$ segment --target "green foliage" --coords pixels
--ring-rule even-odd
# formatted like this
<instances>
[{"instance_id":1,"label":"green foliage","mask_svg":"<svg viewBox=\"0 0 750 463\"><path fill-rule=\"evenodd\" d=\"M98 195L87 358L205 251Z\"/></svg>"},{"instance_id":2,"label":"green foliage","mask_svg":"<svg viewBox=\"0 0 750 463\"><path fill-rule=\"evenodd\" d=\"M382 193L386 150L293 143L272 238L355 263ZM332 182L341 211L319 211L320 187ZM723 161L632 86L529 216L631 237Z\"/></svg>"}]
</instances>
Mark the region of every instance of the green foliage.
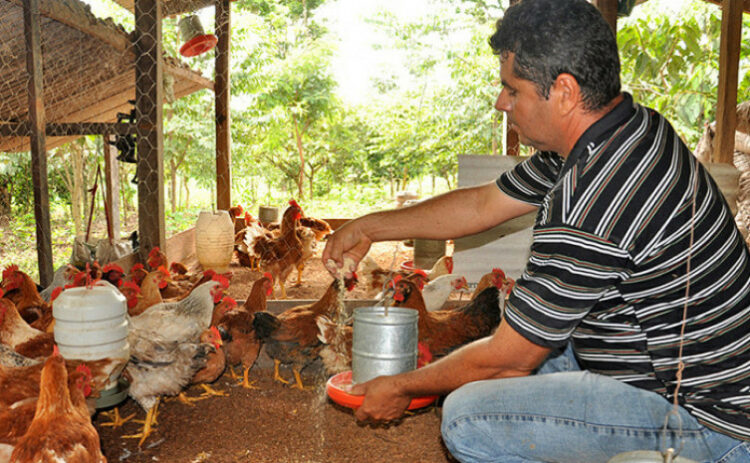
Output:
<instances>
[{"instance_id":1,"label":"green foliage","mask_svg":"<svg viewBox=\"0 0 750 463\"><path fill-rule=\"evenodd\" d=\"M719 8L700 1L681 14L673 16L663 10L654 2L649 2L636 8L637 16L619 21L618 27L618 42L622 64L622 80L624 89L631 92L636 100L659 111L669 119L689 146L694 147L702 132L704 123L715 119L718 79L721 12ZM741 67L738 101L750 99L750 76L746 59ZM746 18L743 30L742 55L748 57L750 33L750 21Z\"/></svg>"}]
</instances>

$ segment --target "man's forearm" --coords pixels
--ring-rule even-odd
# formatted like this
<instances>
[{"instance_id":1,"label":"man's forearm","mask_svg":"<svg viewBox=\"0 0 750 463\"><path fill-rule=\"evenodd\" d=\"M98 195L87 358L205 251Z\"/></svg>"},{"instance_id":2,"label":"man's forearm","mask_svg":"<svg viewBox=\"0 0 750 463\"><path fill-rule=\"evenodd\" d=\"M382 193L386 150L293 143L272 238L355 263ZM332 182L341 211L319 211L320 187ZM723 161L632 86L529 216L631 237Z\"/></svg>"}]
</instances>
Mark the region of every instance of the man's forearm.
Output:
<instances>
[{"instance_id":1,"label":"man's forearm","mask_svg":"<svg viewBox=\"0 0 750 463\"><path fill-rule=\"evenodd\" d=\"M513 200L500 193L494 184L486 184L481 186L454 190L408 207L369 214L360 218L362 228L373 241L386 241L410 238L433 239L453 239L483 231L507 220L533 210L535 208Z\"/></svg>"}]
</instances>

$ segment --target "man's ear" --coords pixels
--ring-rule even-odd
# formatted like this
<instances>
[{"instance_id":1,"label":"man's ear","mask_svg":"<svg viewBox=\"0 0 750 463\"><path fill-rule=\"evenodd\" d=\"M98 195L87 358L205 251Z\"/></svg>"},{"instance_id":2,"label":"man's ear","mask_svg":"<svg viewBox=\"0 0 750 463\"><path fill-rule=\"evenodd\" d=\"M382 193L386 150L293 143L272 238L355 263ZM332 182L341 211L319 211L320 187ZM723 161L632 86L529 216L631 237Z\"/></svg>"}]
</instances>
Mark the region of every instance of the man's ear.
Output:
<instances>
[{"instance_id":1,"label":"man's ear","mask_svg":"<svg viewBox=\"0 0 750 463\"><path fill-rule=\"evenodd\" d=\"M557 105L562 115L566 115L582 103L581 89L575 77L568 73L560 73L554 81L551 91L555 93L555 98L557 102Z\"/></svg>"}]
</instances>

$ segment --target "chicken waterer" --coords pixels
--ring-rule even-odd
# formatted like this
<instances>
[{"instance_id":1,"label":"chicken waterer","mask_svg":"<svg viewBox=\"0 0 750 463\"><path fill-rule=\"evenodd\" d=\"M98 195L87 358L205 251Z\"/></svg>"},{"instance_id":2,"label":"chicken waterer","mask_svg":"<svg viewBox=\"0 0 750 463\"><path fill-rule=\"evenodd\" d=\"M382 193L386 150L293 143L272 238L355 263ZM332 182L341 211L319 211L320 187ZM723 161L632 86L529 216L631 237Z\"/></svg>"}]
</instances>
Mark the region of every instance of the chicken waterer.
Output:
<instances>
[{"instance_id":1,"label":"chicken waterer","mask_svg":"<svg viewBox=\"0 0 750 463\"><path fill-rule=\"evenodd\" d=\"M392 375L416 369L418 350L418 312L414 309L395 307L374 306L354 309L352 352L352 370L354 383L361 383L382 375Z\"/></svg>"},{"instance_id":2,"label":"chicken waterer","mask_svg":"<svg viewBox=\"0 0 750 463\"><path fill-rule=\"evenodd\" d=\"M90 287L75 287L64 290L53 302L54 338L61 355L66 359L75 359L89 361L107 358L121 360L112 363L112 370L96 404L96 408L104 408L117 404L127 396L127 383L121 378L121 374L129 358L130 352L129 344L127 339L129 324L125 297L111 284L99 281Z\"/></svg>"}]
</instances>

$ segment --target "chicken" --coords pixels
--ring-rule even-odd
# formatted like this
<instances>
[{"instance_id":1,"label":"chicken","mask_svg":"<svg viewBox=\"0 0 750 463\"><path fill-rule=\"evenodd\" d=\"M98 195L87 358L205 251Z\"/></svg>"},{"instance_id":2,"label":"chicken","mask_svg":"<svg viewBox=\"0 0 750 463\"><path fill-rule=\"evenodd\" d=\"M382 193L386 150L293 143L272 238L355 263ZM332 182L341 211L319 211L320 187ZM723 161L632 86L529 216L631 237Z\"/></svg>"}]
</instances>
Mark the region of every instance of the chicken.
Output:
<instances>
[{"instance_id":1,"label":"chicken","mask_svg":"<svg viewBox=\"0 0 750 463\"><path fill-rule=\"evenodd\" d=\"M0 443L14 445L27 432L34 417L38 398L38 386L34 395L20 400L5 408L0 409ZM83 364L79 364L73 372L68 367L68 387L72 388L77 386L83 388L84 396L88 397L92 392L91 382L92 380L90 368Z\"/></svg>"},{"instance_id":2,"label":"chicken","mask_svg":"<svg viewBox=\"0 0 750 463\"><path fill-rule=\"evenodd\" d=\"M193 341L166 340L147 335L136 334L128 336L131 347L131 358L124 373L131 383L127 393L147 412L142 431L136 435L123 436L130 438L140 438L139 448L151 433L156 419L160 396L173 396L178 394L189 385L196 373L206 366L208 356L214 349L213 344L197 342L197 338Z\"/></svg>"},{"instance_id":3,"label":"chicken","mask_svg":"<svg viewBox=\"0 0 750 463\"><path fill-rule=\"evenodd\" d=\"M142 297L141 289L135 282L128 280L124 280L121 284L119 288L120 292L125 296L127 306L128 314L132 316L135 309Z\"/></svg>"},{"instance_id":4,"label":"chicken","mask_svg":"<svg viewBox=\"0 0 750 463\"><path fill-rule=\"evenodd\" d=\"M152 271L162 266L166 268L168 267L168 262L166 254L157 246L151 249L147 260L147 264Z\"/></svg>"},{"instance_id":5,"label":"chicken","mask_svg":"<svg viewBox=\"0 0 750 463\"><path fill-rule=\"evenodd\" d=\"M84 390L87 386L85 379L70 387L68 383L68 372L65 361L58 353L49 357L46 361L42 370L39 388L39 393L34 416L26 433L19 439L11 456L11 462L21 463L34 462L46 463L69 462L94 463L107 463L100 449L99 436L92 424L85 400Z\"/></svg>"},{"instance_id":6,"label":"chicken","mask_svg":"<svg viewBox=\"0 0 750 463\"><path fill-rule=\"evenodd\" d=\"M261 237L266 240L274 240L273 234L261 224L259 220L254 219L250 214L246 212L243 220L244 226L240 230L235 233L235 249L240 265L250 268L254 270L258 270L259 258L254 252L252 247L254 242Z\"/></svg>"},{"instance_id":7,"label":"chicken","mask_svg":"<svg viewBox=\"0 0 750 463\"><path fill-rule=\"evenodd\" d=\"M431 312L427 311L421 293L415 283L406 279L402 279L396 283L396 289L393 296L395 306L417 309L419 315L418 322L418 338L426 347L433 356L440 357L468 342L490 335L499 324L501 319L501 302L502 294L499 288L493 285L482 291L476 298L465 305L454 309L445 309Z\"/></svg>"},{"instance_id":8,"label":"chicken","mask_svg":"<svg viewBox=\"0 0 750 463\"><path fill-rule=\"evenodd\" d=\"M215 390L208 385L214 382L224 373L226 365L226 356L222 347L223 343L221 335L215 326L211 326L210 328L202 333L199 339L200 343L211 343L214 347L214 351L209 353L206 360L206 365L193 376L191 383L200 385L205 390L201 397L216 396L226 396L227 394L222 391Z\"/></svg>"},{"instance_id":9,"label":"chicken","mask_svg":"<svg viewBox=\"0 0 750 463\"><path fill-rule=\"evenodd\" d=\"M0 298L0 343L4 344L12 348L18 353L24 356L32 358L49 356L52 352L54 343L54 335L35 329L25 322L18 312L14 304L8 299L4 298Z\"/></svg>"},{"instance_id":10,"label":"chicken","mask_svg":"<svg viewBox=\"0 0 750 463\"><path fill-rule=\"evenodd\" d=\"M452 256L443 256L437 260L430 270L428 270L424 273L426 273L429 281L433 281L439 276L452 273L453 269L453 260Z\"/></svg>"},{"instance_id":11,"label":"chicken","mask_svg":"<svg viewBox=\"0 0 750 463\"><path fill-rule=\"evenodd\" d=\"M27 366L7 367L0 365L0 410L6 408L19 401L32 397L38 396L41 373L44 365L40 360L35 363ZM93 394L98 394L120 371L124 363L122 359L105 358L103 359L86 361L78 360L69 360L65 362L71 376L78 369L84 366L91 378L90 385Z\"/></svg>"},{"instance_id":12,"label":"chicken","mask_svg":"<svg viewBox=\"0 0 750 463\"><path fill-rule=\"evenodd\" d=\"M181 301L158 303L136 317L131 317L129 339L131 358L125 371L131 381L129 393L147 413L142 432L133 437L140 437L140 446L151 432L159 399L163 395L175 395L188 385L196 372L205 366L208 353L214 349L211 344L198 342L201 333L209 327L215 303L223 296L219 281L213 280L200 285Z\"/></svg>"},{"instance_id":13,"label":"chicken","mask_svg":"<svg viewBox=\"0 0 750 463\"><path fill-rule=\"evenodd\" d=\"M58 268L53 275L53 279L49 286L40 292L40 296L46 301L49 302L53 291L57 288L62 288L67 285L72 283L74 274L78 272L78 269L68 263Z\"/></svg>"},{"instance_id":14,"label":"chicken","mask_svg":"<svg viewBox=\"0 0 750 463\"><path fill-rule=\"evenodd\" d=\"M369 297L373 297L377 300L382 300L389 291L393 288L392 281L397 278L407 278L415 281L422 286L429 281L428 275L424 270L418 269L413 271L395 270L389 270L382 268L371 256L366 256L362 259L358 272L362 277L366 293Z\"/></svg>"},{"instance_id":15,"label":"chicken","mask_svg":"<svg viewBox=\"0 0 750 463\"><path fill-rule=\"evenodd\" d=\"M247 299L241 310L230 312L220 319L217 325L222 337L227 362L230 367L230 373L236 378L234 371L231 367L238 364L242 364L243 370L243 375L239 385L249 389L254 388L253 383L249 381L249 371L255 363L263 343L256 336L253 324L255 312L266 311L266 298L273 290L273 280L271 275L267 273L255 282Z\"/></svg>"},{"instance_id":16,"label":"chicken","mask_svg":"<svg viewBox=\"0 0 750 463\"><path fill-rule=\"evenodd\" d=\"M128 307L128 314L132 317L140 315L150 307L163 302L162 296L160 290L165 287L169 278L169 274L163 266L151 272L143 279L138 292L141 296L137 298L136 304L132 308ZM125 282L123 288L134 290L132 282ZM132 296L132 291L128 293Z\"/></svg>"},{"instance_id":17,"label":"chicken","mask_svg":"<svg viewBox=\"0 0 750 463\"><path fill-rule=\"evenodd\" d=\"M426 284L422 290L422 294L425 304L426 311L434 311L440 309L454 290L459 291L468 291L468 284L465 277L451 274L446 274L440 276Z\"/></svg>"},{"instance_id":18,"label":"chicken","mask_svg":"<svg viewBox=\"0 0 750 463\"><path fill-rule=\"evenodd\" d=\"M225 316L230 312L237 310L238 306L236 300L226 295L219 303L215 305L212 315L210 326L217 326L221 319Z\"/></svg>"},{"instance_id":19,"label":"chicken","mask_svg":"<svg viewBox=\"0 0 750 463\"><path fill-rule=\"evenodd\" d=\"M242 230L246 226L242 216L244 209L240 204L230 207L227 211L234 225L235 234Z\"/></svg>"},{"instance_id":20,"label":"chicken","mask_svg":"<svg viewBox=\"0 0 750 463\"><path fill-rule=\"evenodd\" d=\"M333 232L330 226L326 221L307 216L300 217L300 224L301 226L311 230L315 235L315 239L319 241L324 240L327 236Z\"/></svg>"},{"instance_id":21,"label":"chicken","mask_svg":"<svg viewBox=\"0 0 750 463\"><path fill-rule=\"evenodd\" d=\"M38 319L51 314L51 306L42 298L37 289L36 283L25 273L19 270L18 265L9 265L3 271L3 278L0 286L5 292L3 297L12 301L21 316L29 323L31 323Z\"/></svg>"},{"instance_id":22,"label":"chicken","mask_svg":"<svg viewBox=\"0 0 750 463\"><path fill-rule=\"evenodd\" d=\"M491 285L493 285L499 288L507 295L512 287L513 283L513 280L507 277L503 271L499 268L493 268L491 272L484 274L480 279L470 298L471 300L475 299L478 294Z\"/></svg>"},{"instance_id":23,"label":"chicken","mask_svg":"<svg viewBox=\"0 0 750 463\"><path fill-rule=\"evenodd\" d=\"M263 270L271 273L280 286L282 300L286 296L285 281L289 274L303 259L305 254L303 244L298 235L299 219L302 215L302 210L295 200L291 200L282 217L281 226L281 233L278 238L270 239L264 235L256 237L249 243L246 236L240 249L247 252L249 256L259 258L260 266Z\"/></svg>"},{"instance_id":24,"label":"chicken","mask_svg":"<svg viewBox=\"0 0 750 463\"><path fill-rule=\"evenodd\" d=\"M300 374L301 370L316 358L323 346L317 337L318 329L315 318L320 315L332 316L341 310L344 301L340 299L342 280L334 279L324 295L319 300L312 304L294 307L276 316L268 312L256 312L253 324L257 336L266 345L266 352L274 361L274 379L286 384L290 384L279 375L279 364L291 364L295 379L294 387L304 389ZM354 287L356 279L342 281L348 291Z\"/></svg>"},{"instance_id":25,"label":"chicken","mask_svg":"<svg viewBox=\"0 0 750 463\"><path fill-rule=\"evenodd\" d=\"M125 274L124 270L118 264L109 263L102 268L102 274L101 278L116 287L119 287Z\"/></svg>"},{"instance_id":26,"label":"chicken","mask_svg":"<svg viewBox=\"0 0 750 463\"><path fill-rule=\"evenodd\" d=\"M142 263L135 263L131 268L129 274L130 280L139 285L141 284L144 278L148 275L148 271L147 271Z\"/></svg>"},{"instance_id":27,"label":"chicken","mask_svg":"<svg viewBox=\"0 0 750 463\"><path fill-rule=\"evenodd\" d=\"M186 298L175 302L162 302L151 307L140 315L131 317L129 338L133 336L150 337L156 340L168 342L194 341L198 339L202 331L209 327L215 303L218 303L223 295L218 281L213 280L203 284L190 293Z\"/></svg>"}]
</instances>

